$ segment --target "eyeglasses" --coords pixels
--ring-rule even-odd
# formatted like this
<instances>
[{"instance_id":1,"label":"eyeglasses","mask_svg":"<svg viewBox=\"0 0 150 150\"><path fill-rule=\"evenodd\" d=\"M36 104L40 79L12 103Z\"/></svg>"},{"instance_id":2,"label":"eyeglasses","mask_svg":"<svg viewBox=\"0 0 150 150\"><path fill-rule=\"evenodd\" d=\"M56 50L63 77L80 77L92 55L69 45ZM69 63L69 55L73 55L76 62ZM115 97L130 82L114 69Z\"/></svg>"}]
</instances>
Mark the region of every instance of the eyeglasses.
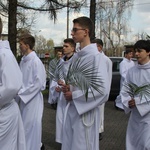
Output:
<instances>
[{"instance_id":1,"label":"eyeglasses","mask_svg":"<svg viewBox=\"0 0 150 150\"><path fill-rule=\"evenodd\" d=\"M79 30L85 30L85 29L74 28L70 31L73 32L74 32L74 33L78 31Z\"/></svg>"}]
</instances>

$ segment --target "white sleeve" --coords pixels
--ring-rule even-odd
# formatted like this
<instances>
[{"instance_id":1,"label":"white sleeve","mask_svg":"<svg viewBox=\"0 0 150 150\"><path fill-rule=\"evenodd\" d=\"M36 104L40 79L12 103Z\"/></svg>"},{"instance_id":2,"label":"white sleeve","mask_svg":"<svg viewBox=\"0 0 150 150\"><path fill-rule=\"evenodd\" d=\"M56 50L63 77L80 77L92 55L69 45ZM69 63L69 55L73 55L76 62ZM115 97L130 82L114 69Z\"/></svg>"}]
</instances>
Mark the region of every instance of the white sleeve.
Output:
<instances>
[{"instance_id":1,"label":"white sleeve","mask_svg":"<svg viewBox=\"0 0 150 150\"><path fill-rule=\"evenodd\" d=\"M58 86L57 82L56 82L52 80L51 84L50 82L49 94L48 103L52 104L57 103L58 97L59 99L59 94L61 94L54 89Z\"/></svg>"},{"instance_id":2,"label":"white sleeve","mask_svg":"<svg viewBox=\"0 0 150 150\"><path fill-rule=\"evenodd\" d=\"M120 74L123 79L125 79L127 72L126 66L125 63L120 63Z\"/></svg>"},{"instance_id":3,"label":"white sleeve","mask_svg":"<svg viewBox=\"0 0 150 150\"><path fill-rule=\"evenodd\" d=\"M0 54L0 106L2 106L8 103L13 99L15 98L18 92L21 87L22 83L22 74L15 58L11 52L7 51L9 52Z\"/></svg>"},{"instance_id":4,"label":"white sleeve","mask_svg":"<svg viewBox=\"0 0 150 150\"><path fill-rule=\"evenodd\" d=\"M23 86L21 90L18 93L18 94L21 99L25 104L29 102L29 101L33 99L33 97L34 97L43 90L45 89L46 85L46 72L43 64L41 63L43 62L38 61L36 63L35 61L33 65L32 63L33 71L34 69L33 81L29 86L25 87Z\"/></svg>"}]
</instances>

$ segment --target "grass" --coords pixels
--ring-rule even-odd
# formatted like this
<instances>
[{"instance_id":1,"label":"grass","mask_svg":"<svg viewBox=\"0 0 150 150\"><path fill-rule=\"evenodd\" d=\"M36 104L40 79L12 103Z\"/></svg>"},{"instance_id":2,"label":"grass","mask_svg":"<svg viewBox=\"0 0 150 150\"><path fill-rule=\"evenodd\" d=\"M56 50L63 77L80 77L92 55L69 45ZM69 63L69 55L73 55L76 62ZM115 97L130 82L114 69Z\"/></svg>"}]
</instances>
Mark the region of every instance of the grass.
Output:
<instances>
[{"instance_id":1,"label":"grass","mask_svg":"<svg viewBox=\"0 0 150 150\"><path fill-rule=\"evenodd\" d=\"M49 89L44 89L46 90L42 91L43 96L44 95L48 95L49 91Z\"/></svg>"}]
</instances>

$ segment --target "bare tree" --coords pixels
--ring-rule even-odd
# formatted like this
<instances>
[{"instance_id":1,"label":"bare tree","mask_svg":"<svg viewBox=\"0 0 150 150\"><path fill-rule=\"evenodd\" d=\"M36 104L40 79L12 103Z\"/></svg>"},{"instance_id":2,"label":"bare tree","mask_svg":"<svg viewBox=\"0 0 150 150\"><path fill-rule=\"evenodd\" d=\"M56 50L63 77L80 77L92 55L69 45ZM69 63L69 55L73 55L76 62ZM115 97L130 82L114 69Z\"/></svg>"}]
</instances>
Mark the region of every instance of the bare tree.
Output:
<instances>
[{"instance_id":1,"label":"bare tree","mask_svg":"<svg viewBox=\"0 0 150 150\"><path fill-rule=\"evenodd\" d=\"M35 50L41 51L42 50L46 50L47 48L47 41L41 34L40 36L36 36L36 39Z\"/></svg>"},{"instance_id":2,"label":"bare tree","mask_svg":"<svg viewBox=\"0 0 150 150\"><path fill-rule=\"evenodd\" d=\"M94 29L94 31L91 38L92 39L96 38L95 37L95 25L96 21L95 23L96 13L96 0L90 0L90 18L93 22L94 26L93 24L94 27L93 31Z\"/></svg>"},{"instance_id":3,"label":"bare tree","mask_svg":"<svg viewBox=\"0 0 150 150\"><path fill-rule=\"evenodd\" d=\"M8 13L8 17L9 15L8 20L9 24L8 25L8 35L9 33L8 39L10 43L10 48L11 46L12 51L14 54L15 56L16 54L16 48L17 50L16 46L17 32L16 24L17 26L17 17L16 19L17 13L17 1L15 0L10 0L9 2Z\"/></svg>"},{"instance_id":4,"label":"bare tree","mask_svg":"<svg viewBox=\"0 0 150 150\"><path fill-rule=\"evenodd\" d=\"M79 11L81 7L85 1L83 0L80 2L75 0L71 0L69 1L69 5L65 2L61 0L45 0L45 3L40 5L41 6L30 6L30 4L26 2L20 2L17 0L7 0L7 4L6 1L1 0L0 3L0 10L3 10L4 13L1 14L4 14L9 17L8 22L8 29L9 27L8 34L8 39L10 42L11 48L14 54L16 55L16 51L17 29L17 14L18 16L20 15L21 17L21 13L19 13L20 8L21 9L24 9L36 11L41 12L49 12L49 16L52 20L56 21L57 15L57 10L61 10L61 9L69 6L70 9L75 9L73 10ZM25 19L22 19L22 21L25 21ZM8 16L7 14L8 12Z\"/></svg>"},{"instance_id":5,"label":"bare tree","mask_svg":"<svg viewBox=\"0 0 150 150\"><path fill-rule=\"evenodd\" d=\"M134 36L134 41L135 39L134 43L135 42L142 39L145 40L149 40L150 38L150 36L145 32L138 32L140 33L136 33Z\"/></svg>"},{"instance_id":6,"label":"bare tree","mask_svg":"<svg viewBox=\"0 0 150 150\"><path fill-rule=\"evenodd\" d=\"M125 11L129 8L131 8L133 0L115 0L117 1L111 0L90 0L90 17L93 21L95 25L96 22L97 27L96 31L99 31L99 37L103 39L105 45L106 45L110 46L113 50L113 55L116 56L116 50L118 46L119 48L121 41L121 35L125 35L127 31L127 20L125 16ZM45 0L45 3L37 7L38 6L30 6L30 3L24 2L20 2L16 0L8 0L8 3L4 4L5 3L0 2L0 9L10 12L10 10L14 10L17 9L17 17L18 15L17 22L19 17L21 20L20 24L25 25L27 20L26 16L23 16L21 12L22 11L26 10L40 12L49 12L49 17L55 22L57 18L57 10L60 10L65 7L68 7L77 11L79 11L82 6L84 5L87 0L76 1L72 0L65 0L67 1L59 0ZM11 43L15 43L14 39L16 39L14 35L16 31L15 26L9 25L9 41L11 41ZM12 17L8 16L10 17L9 24L12 22L15 24L15 19L13 20L11 19L16 17L16 13L11 13ZM11 46L15 55L15 46ZM96 37L95 36L95 31L94 33L92 38ZM9 6L9 10L7 6L8 4L12 4L10 5ZM28 26L28 29L30 29L30 26ZM96 35L98 35L98 32L96 32ZM17 8L15 4L16 4L17 1ZM96 10L95 12L95 8L96 6ZM34 22L33 20L30 22Z\"/></svg>"},{"instance_id":7,"label":"bare tree","mask_svg":"<svg viewBox=\"0 0 150 150\"><path fill-rule=\"evenodd\" d=\"M106 45L108 44L113 50L113 56L116 56L116 51L118 46L119 47L121 43L121 37L122 35L126 36L127 32L127 22L128 24L127 17L128 17L125 12L128 9L129 14L133 4L133 0L121 0L123 1L117 0L116 1L110 0L106 1L102 0L99 0L97 3L97 8L96 10L98 15L97 16L96 20L97 24L97 28L100 29L99 32L99 34L100 38L104 39Z\"/></svg>"},{"instance_id":8,"label":"bare tree","mask_svg":"<svg viewBox=\"0 0 150 150\"><path fill-rule=\"evenodd\" d=\"M48 39L50 40L47 40L47 48L50 49L48 50L53 49L54 45L54 41L52 39Z\"/></svg>"}]
</instances>

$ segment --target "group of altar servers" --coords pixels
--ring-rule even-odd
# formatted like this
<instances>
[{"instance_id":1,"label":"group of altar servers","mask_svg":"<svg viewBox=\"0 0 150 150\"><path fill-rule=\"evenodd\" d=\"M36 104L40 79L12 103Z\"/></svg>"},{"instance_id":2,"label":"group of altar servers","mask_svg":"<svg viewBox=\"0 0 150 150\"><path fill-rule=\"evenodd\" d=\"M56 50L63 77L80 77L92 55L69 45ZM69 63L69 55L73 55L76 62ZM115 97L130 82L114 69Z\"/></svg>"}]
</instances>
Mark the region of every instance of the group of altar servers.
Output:
<instances>
[{"instance_id":1,"label":"group of altar servers","mask_svg":"<svg viewBox=\"0 0 150 150\"><path fill-rule=\"evenodd\" d=\"M97 66L98 71L97 72L103 81L103 94L94 90L96 99L94 99L92 95L90 89L89 92L88 99L86 100L84 95L80 88L70 85L71 86L65 85L64 79L60 85L60 81L54 84L50 84L50 90L56 86L56 90L59 86L59 91L58 93L54 90L56 93L49 95L49 103L55 102L55 94L57 95L57 101L58 105L56 118L56 142L62 143L62 150L99 150L99 132L102 133L100 127L102 127L103 119L102 115L104 111L103 109L105 103L108 99L110 89L112 74L112 63L110 63L108 68L106 61L107 59L103 53L98 51L98 44L95 39L95 44L91 44L90 40L91 30L92 32L90 25L93 24L89 22L89 18L85 17L80 17L73 20L73 28L71 34L73 39L75 43L80 43L80 47L74 53L72 57L67 60L63 59L67 56L65 55L61 60L64 64L76 62L77 58L82 59L85 64L89 61L93 61L93 66ZM122 84L122 87L120 93L121 99L121 103L126 113L131 113L127 129L126 140L126 150L134 150L149 149L150 147L149 137L147 132L149 127L148 121L149 121L148 117L150 108L149 101L150 86L150 81L148 77L150 72L150 64L149 60L150 54L150 42L147 40L140 40L135 43L134 47L135 51L135 55L137 58L137 64L132 64L131 69L126 72L125 83L138 85L136 87L145 87L144 91L147 90L145 93L142 91L133 97L129 96L129 92L126 90L126 85ZM128 91L134 91L131 87ZM64 72L67 73L67 69L64 69ZM129 53L128 50L124 53ZM122 70L127 68L122 67ZM60 121L57 121L58 117ZM126 61L126 58L123 59ZM64 44L65 47L65 41Z\"/></svg>"},{"instance_id":2,"label":"group of altar servers","mask_svg":"<svg viewBox=\"0 0 150 150\"><path fill-rule=\"evenodd\" d=\"M72 84L67 84L65 79L62 78L57 81L50 81L50 91L53 87L53 92L51 91L49 97L49 103L57 101L56 128L56 142L62 143L61 150L99 150L99 130L102 124L101 117L101 107L108 99L111 82L111 71L107 68L106 58L103 53L98 51L98 45L96 42L91 44L91 39L93 28L93 22L87 17L82 16L73 20L73 27L71 32L72 38L64 40L63 50L65 54L58 63L63 65L61 71L63 74L67 74L70 64L76 63L79 59L82 63L82 67L89 63L89 69L93 68L96 70L93 76L100 77L96 79L101 84L95 83L98 90L89 89L88 94L82 91L81 88ZM0 40L0 120L0 140L1 150L40 150L42 145L41 140L42 119L43 111L43 96L40 92L45 89L46 77L45 69L42 63L33 50L35 40L33 36L28 34L20 38L19 42L21 51L23 55L19 66L14 56L11 51L8 41L4 41ZM150 92L150 81L149 77L150 73L150 41L146 40L139 40L134 44L135 53L138 63L128 70L125 80L120 92L122 104L126 113L130 113L126 136L126 150L142 150L150 149L150 137L149 133L150 127L150 118L149 114L150 110L149 100ZM79 43L81 45L75 53L75 43ZM2 23L0 19L0 36L2 32Z\"/></svg>"}]
</instances>

